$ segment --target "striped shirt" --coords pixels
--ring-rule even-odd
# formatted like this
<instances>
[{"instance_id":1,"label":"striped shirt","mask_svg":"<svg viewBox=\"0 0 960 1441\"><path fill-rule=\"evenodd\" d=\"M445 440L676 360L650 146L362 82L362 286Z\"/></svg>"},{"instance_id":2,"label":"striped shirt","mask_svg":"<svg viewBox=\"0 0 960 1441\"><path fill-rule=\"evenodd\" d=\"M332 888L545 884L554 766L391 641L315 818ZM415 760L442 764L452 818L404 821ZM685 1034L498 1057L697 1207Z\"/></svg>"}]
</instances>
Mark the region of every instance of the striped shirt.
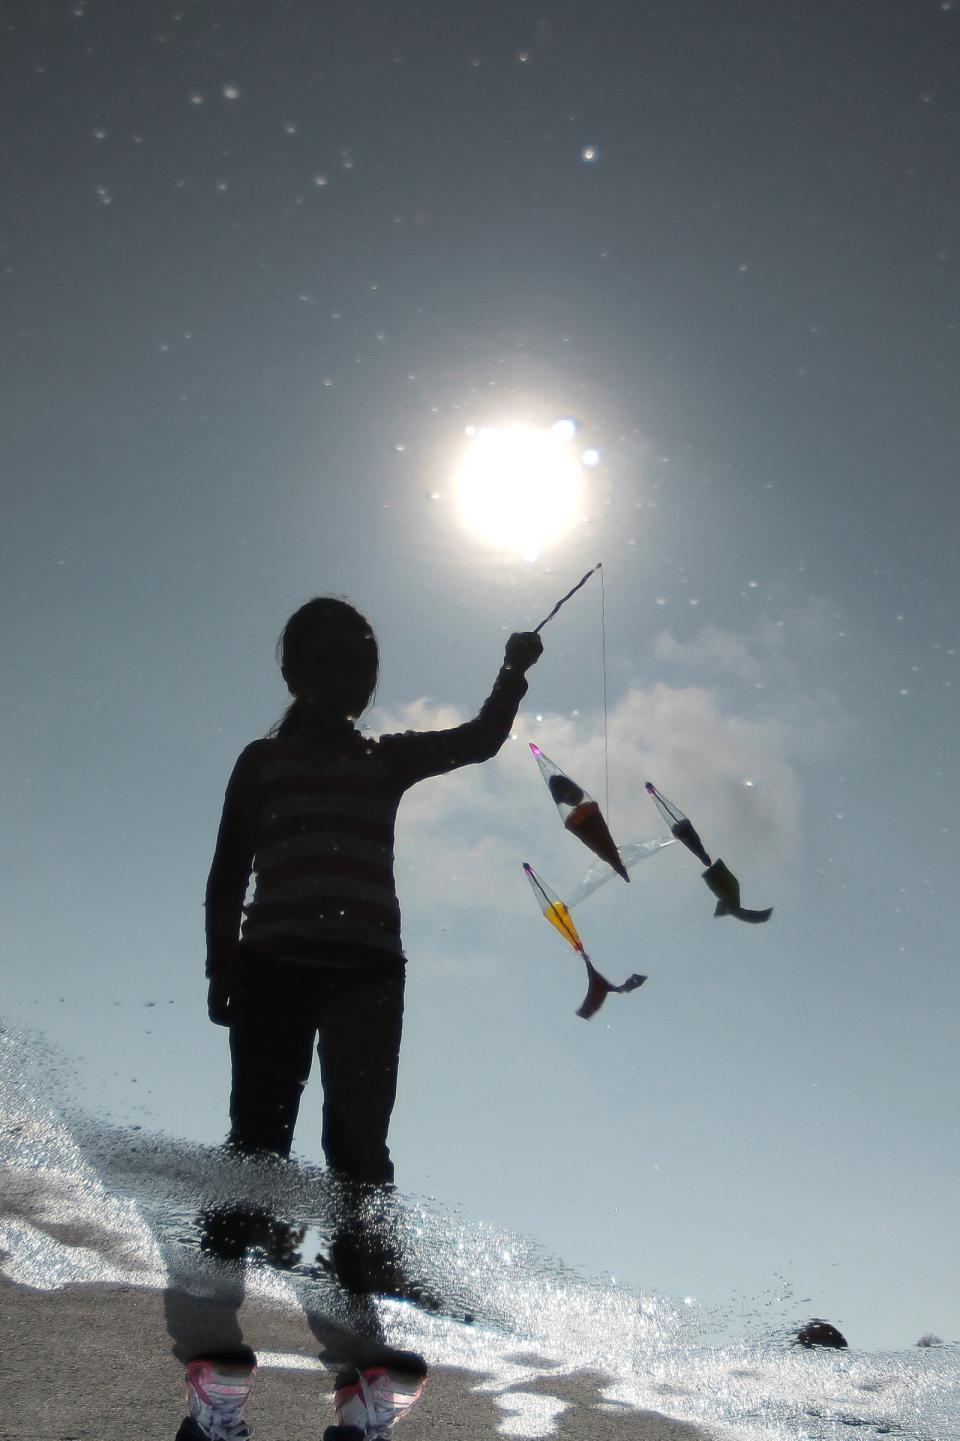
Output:
<instances>
[{"instance_id":1,"label":"striped shirt","mask_svg":"<svg viewBox=\"0 0 960 1441\"><path fill-rule=\"evenodd\" d=\"M361 735L348 721L316 734L268 738L253 742L240 754L227 787L217 844L206 892L207 975L234 962L241 933L243 955L325 966L402 963L401 920L394 879L394 839L397 811L404 792L419 780L493 757L506 740L527 685L521 670L504 667L477 717L459 727L435 732L408 732L375 739ZM252 901L243 906L251 874L256 878Z\"/></svg>"}]
</instances>

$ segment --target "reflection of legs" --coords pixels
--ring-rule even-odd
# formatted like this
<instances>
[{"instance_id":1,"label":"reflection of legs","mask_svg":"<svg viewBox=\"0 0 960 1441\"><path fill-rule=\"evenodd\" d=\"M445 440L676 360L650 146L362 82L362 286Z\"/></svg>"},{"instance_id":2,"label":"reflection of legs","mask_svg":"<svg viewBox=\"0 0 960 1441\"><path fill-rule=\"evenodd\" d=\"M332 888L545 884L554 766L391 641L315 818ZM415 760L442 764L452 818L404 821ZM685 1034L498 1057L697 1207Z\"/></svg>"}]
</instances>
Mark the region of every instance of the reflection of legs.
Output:
<instances>
[{"instance_id":1,"label":"reflection of legs","mask_svg":"<svg viewBox=\"0 0 960 1441\"><path fill-rule=\"evenodd\" d=\"M233 1352L244 1345L238 1314L244 1298L243 1252L209 1243L206 1215L201 1218L203 1232L200 1249L207 1254L201 1258L185 1246L170 1241L162 1246L168 1273L164 1301L167 1328L172 1339L174 1356L184 1364L201 1355ZM211 1254L218 1259L214 1261L207 1259Z\"/></svg>"},{"instance_id":2,"label":"reflection of legs","mask_svg":"<svg viewBox=\"0 0 960 1441\"><path fill-rule=\"evenodd\" d=\"M183 1279L182 1285L171 1275L164 1293L164 1306L167 1329L174 1343L172 1349L174 1356L185 1364L198 1355L235 1349L243 1344L239 1316L244 1293L241 1265L233 1265L212 1275L209 1282L211 1289L204 1294L197 1294L198 1278L194 1275Z\"/></svg>"},{"instance_id":3,"label":"reflection of legs","mask_svg":"<svg viewBox=\"0 0 960 1441\"><path fill-rule=\"evenodd\" d=\"M345 977L332 983L317 1012L320 1020L319 1054L324 1093L323 1148L329 1165L342 1175L329 1260L343 1289L357 1296L380 1294L410 1297L431 1304L423 1286L407 1274L394 1232L386 1188L393 1180L394 1171L386 1140L396 1092L403 1009L404 974L400 971Z\"/></svg>"},{"instance_id":4,"label":"reflection of legs","mask_svg":"<svg viewBox=\"0 0 960 1441\"><path fill-rule=\"evenodd\" d=\"M266 993L259 995L252 986L230 1031L232 1070L230 1145L244 1152L268 1151L285 1157L289 1155L302 1092L310 1073L315 1027L310 1019L302 1020L302 1009L295 998Z\"/></svg>"},{"instance_id":5,"label":"reflection of legs","mask_svg":"<svg viewBox=\"0 0 960 1441\"><path fill-rule=\"evenodd\" d=\"M207 1259L200 1262L183 1245L169 1244L163 1247L169 1273L164 1299L167 1326L174 1343L173 1354L188 1367L187 1403L188 1412L177 1434L177 1441L204 1441L213 1433L209 1424L214 1401L201 1379L205 1372L198 1369L198 1359L224 1362L224 1379L229 1387L251 1376L256 1357L243 1342L238 1313L244 1296L243 1264L234 1247L209 1244L205 1215L201 1250L218 1258L214 1263ZM235 1394L236 1441L242 1441L244 1433L242 1416L245 1394ZM203 1403L193 1382L199 1381L209 1400Z\"/></svg>"},{"instance_id":6,"label":"reflection of legs","mask_svg":"<svg viewBox=\"0 0 960 1441\"><path fill-rule=\"evenodd\" d=\"M201 1251L216 1256L219 1260L242 1262L250 1251L260 1252L267 1263L277 1269L290 1270L301 1261L301 1252L297 1249L304 1237L306 1227L295 1227L263 1210L250 1205L218 1205L201 1215Z\"/></svg>"},{"instance_id":7,"label":"reflection of legs","mask_svg":"<svg viewBox=\"0 0 960 1441\"><path fill-rule=\"evenodd\" d=\"M318 1049L324 1095L322 1146L329 1165L354 1180L376 1184L392 1183L394 1171L386 1139L396 1094L398 1063L402 1030L404 975L401 967L394 973L338 977L324 1002Z\"/></svg>"}]
</instances>

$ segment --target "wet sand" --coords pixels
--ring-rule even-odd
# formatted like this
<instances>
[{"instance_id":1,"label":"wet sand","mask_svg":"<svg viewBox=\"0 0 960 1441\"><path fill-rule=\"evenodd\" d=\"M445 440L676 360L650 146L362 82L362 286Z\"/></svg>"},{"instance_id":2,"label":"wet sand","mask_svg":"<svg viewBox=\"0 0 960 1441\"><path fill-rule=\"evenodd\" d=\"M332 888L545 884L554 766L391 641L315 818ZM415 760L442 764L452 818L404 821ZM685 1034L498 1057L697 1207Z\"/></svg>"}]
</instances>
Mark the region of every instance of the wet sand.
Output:
<instances>
[{"instance_id":1,"label":"wet sand","mask_svg":"<svg viewBox=\"0 0 960 1441\"><path fill-rule=\"evenodd\" d=\"M182 1366L174 1359L166 1326L163 1292L87 1283L44 1292L26 1289L0 1277L0 1441L164 1441L172 1441L182 1416ZM483 1376L447 1368L434 1368L422 1401L398 1429L398 1441L474 1441L499 1436L548 1436L573 1441L705 1441L710 1433L657 1415L603 1405L603 1377L587 1372L523 1384L494 1396L482 1393ZM247 1413L256 1441L319 1441L324 1426L333 1423L332 1376L327 1370L273 1365L266 1353L275 1352L315 1360L318 1349L302 1315L248 1300L243 1309L243 1332L264 1360ZM533 1395L568 1403L550 1426L535 1419Z\"/></svg>"}]
</instances>

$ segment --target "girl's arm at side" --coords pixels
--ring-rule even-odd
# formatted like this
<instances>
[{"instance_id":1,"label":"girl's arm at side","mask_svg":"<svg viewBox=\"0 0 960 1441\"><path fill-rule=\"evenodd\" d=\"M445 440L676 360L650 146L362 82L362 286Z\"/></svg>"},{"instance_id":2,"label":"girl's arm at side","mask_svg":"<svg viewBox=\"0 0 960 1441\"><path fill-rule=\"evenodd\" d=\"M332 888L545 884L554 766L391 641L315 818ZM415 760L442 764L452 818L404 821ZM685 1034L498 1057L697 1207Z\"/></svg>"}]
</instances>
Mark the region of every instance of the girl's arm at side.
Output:
<instances>
[{"instance_id":1,"label":"girl's arm at side","mask_svg":"<svg viewBox=\"0 0 960 1441\"><path fill-rule=\"evenodd\" d=\"M521 701L528 689L525 672L542 654L542 643L536 633L519 633L511 636L507 644L504 662L497 676L492 690L477 716L462 725L450 729L430 732L410 732L381 738L382 753L389 756L392 767L406 785L468 764L479 763L492 757L499 751L509 735Z\"/></svg>"},{"instance_id":2,"label":"girl's arm at side","mask_svg":"<svg viewBox=\"0 0 960 1441\"><path fill-rule=\"evenodd\" d=\"M254 859L257 806L256 797L256 760L256 742L243 751L237 761L227 786L215 851L206 887L205 912L207 954L205 974L209 977L232 966L236 958L243 904Z\"/></svg>"}]
</instances>

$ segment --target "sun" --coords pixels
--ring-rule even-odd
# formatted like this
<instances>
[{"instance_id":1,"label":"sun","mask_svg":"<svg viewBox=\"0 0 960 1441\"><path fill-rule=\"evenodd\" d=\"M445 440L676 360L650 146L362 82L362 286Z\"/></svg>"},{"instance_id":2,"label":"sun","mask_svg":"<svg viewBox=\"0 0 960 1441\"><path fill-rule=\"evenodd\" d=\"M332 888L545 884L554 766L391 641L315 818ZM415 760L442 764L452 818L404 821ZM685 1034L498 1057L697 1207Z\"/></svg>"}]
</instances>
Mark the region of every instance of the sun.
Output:
<instances>
[{"instance_id":1,"label":"sun","mask_svg":"<svg viewBox=\"0 0 960 1441\"><path fill-rule=\"evenodd\" d=\"M457 469L454 480L461 522L474 536L500 550L518 555L529 562L537 559L541 552L564 537L582 515L584 481L581 460L573 446L576 430L575 422L563 419L546 429L527 424L467 429L467 449Z\"/></svg>"}]
</instances>

